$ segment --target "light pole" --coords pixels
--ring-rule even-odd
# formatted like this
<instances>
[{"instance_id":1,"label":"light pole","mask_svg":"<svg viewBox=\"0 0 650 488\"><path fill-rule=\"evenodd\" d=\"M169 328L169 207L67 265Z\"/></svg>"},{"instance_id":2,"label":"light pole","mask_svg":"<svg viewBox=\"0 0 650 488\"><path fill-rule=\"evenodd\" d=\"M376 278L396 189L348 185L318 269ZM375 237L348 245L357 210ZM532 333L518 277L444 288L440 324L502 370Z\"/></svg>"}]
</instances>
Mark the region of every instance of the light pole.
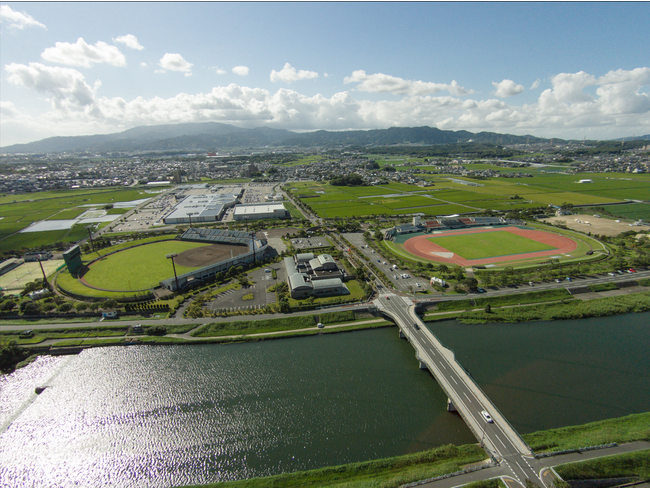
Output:
<instances>
[{"instance_id":1,"label":"light pole","mask_svg":"<svg viewBox=\"0 0 650 488\"><path fill-rule=\"evenodd\" d=\"M175 279L176 287L176 291L180 290L179 289L178 279L177 277L174 260L174 257L178 256L178 253L174 252L166 255L166 259L171 259L173 267Z\"/></svg>"}]
</instances>

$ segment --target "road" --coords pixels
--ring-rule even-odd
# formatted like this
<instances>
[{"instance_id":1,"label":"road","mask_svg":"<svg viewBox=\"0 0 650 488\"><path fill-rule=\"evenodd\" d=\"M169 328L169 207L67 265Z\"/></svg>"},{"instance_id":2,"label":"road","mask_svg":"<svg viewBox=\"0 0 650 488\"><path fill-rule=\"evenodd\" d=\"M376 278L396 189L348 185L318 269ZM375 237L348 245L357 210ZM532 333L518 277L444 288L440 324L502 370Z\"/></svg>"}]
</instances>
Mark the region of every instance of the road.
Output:
<instances>
[{"instance_id":1,"label":"road","mask_svg":"<svg viewBox=\"0 0 650 488\"><path fill-rule=\"evenodd\" d=\"M539 485L543 483L540 477L530 464L533 454L531 450L519 435L455 359L452 351L444 347L419 318L415 312L415 304L407 298L391 294L386 294L375 300L376 306L385 314L392 317L416 350L416 357L429 369L452 402L454 406L481 444L495 461L508 470L508 475L523 487L528 479ZM494 421L488 422L481 412L488 412Z\"/></svg>"}]
</instances>

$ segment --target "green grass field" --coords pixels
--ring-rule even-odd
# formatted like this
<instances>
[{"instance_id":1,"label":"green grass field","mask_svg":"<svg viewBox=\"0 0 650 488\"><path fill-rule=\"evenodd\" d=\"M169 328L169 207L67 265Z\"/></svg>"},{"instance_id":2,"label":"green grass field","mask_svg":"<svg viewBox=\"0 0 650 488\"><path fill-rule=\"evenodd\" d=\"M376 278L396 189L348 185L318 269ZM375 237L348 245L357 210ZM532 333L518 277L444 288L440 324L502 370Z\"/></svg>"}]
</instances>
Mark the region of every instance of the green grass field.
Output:
<instances>
[{"instance_id":1,"label":"green grass field","mask_svg":"<svg viewBox=\"0 0 650 488\"><path fill-rule=\"evenodd\" d=\"M125 250L103 258L90 266L89 271L82 277L88 284L108 290L125 291L147 289L158 284L162 280L173 276L172 262L164 256L169 253L174 252L180 253L186 250L207 245L202 243L175 241L162 241ZM176 265L176 271L178 275L197 269L199 267L187 267Z\"/></svg>"},{"instance_id":2,"label":"green grass field","mask_svg":"<svg viewBox=\"0 0 650 488\"><path fill-rule=\"evenodd\" d=\"M506 231L489 232L428 238L428 240L466 259L477 259L518 254L556 249L554 247L516 235Z\"/></svg>"},{"instance_id":3,"label":"green grass field","mask_svg":"<svg viewBox=\"0 0 650 488\"><path fill-rule=\"evenodd\" d=\"M73 191L52 191L14 195L0 195L0 251L18 250L22 248L36 248L61 241L65 243L74 242L88 234L83 225L75 226L69 230L64 230L18 234L17 232L35 222L48 219L72 219L90 208L80 205L95 205L99 207L103 205L152 197L152 194L139 189L81 189Z\"/></svg>"}]
</instances>

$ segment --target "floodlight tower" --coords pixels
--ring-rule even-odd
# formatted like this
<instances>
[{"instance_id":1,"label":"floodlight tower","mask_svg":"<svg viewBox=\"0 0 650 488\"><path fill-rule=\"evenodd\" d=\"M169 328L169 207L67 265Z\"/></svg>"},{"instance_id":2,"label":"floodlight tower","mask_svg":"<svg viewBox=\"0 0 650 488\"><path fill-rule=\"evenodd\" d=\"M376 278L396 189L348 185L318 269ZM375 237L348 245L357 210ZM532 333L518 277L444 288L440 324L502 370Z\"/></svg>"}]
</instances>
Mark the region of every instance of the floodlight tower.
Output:
<instances>
[{"instance_id":1,"label":"floodlight tower","mask_svg":"<svg viewBox=\"0 0 650 488\"><path fill-rule=\"evenodd\" d=\"M249 235L252 241L253 253L253 265L254 265L256 261L255 250L255 235L257 235L253 232L252 231Z\"/></svg>"},{"instance_id":2,"label":"floodlight tower","mask_svg":"<svg viewBox=\"0 0 650 488\"><path fill-rule=\"evenodd\" d=\"M176 287L176 291L180 290L179 289L178 279L177 277L174 260L174 257L178 256L178 253L174 252L167 254L166 257L167 259L171 259L173 267L175 279Z\"/></svg>"},{"instance_id":3,"label":"floodlight tower","mask_svg":"<svg viewBox=\"0 0 650 488\"><path fill-rule=\"evenodd\" d=\"M196 215L198 213L196 212L192 212L187 214L189 218L189 224L190 228L192 228L192 224L191 217L192 215Z\"/></svg>"}]
</instances>

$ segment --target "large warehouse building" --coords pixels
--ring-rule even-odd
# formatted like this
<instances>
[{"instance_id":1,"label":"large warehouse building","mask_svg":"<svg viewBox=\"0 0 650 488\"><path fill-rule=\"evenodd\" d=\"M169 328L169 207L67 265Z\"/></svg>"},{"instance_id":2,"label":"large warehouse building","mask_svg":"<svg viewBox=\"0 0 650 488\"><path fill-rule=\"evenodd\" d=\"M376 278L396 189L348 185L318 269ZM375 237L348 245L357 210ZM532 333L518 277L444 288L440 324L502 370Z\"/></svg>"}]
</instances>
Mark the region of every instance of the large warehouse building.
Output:
<instances>
[{"instance_id":1,"label":"large warehouse building","mask_svg":"<svg viewBox=\"0 0 650 488\"><path fill-rule=\"evenodd\" d=\"M235 206L238 201L239 195L227 193L221 193L217 194L190 195L177 204L172 213L163 219L164 223L173 225L191 223L213 222L221 219L226 209Z\"/></svg>"},{"instance_id":2,"label":"large warehouse building","mask_svg":"<svg viewBox=\"0 0 650 488\"><path fill-rule=\"evenodd\" d=\"M248 205L237 205L234 211L234 220L256 220L261 219L284 218L288 217L288 213L281 202L273 204L269 203L270 204Z\"/></svg>"}]
</instances>

